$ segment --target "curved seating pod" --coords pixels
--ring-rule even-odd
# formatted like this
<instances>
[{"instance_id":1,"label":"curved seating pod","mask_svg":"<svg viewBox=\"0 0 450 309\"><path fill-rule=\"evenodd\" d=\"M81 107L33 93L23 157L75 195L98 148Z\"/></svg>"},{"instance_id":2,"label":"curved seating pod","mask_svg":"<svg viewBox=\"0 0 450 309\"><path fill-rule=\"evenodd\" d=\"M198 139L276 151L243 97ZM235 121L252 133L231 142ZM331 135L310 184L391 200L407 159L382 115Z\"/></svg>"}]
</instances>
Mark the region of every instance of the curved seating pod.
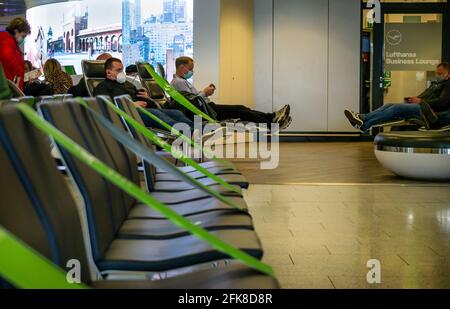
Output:
<instances>
[{"instance_id":1,"label":"curved seating pod","mask_svg":"<svg viewBox=\"0 0 450 309\"><path fill-rule=\"evenodd\" d=\"M441 181L450 180L450 132L441 133L425 132L392 132L379 134L375 139L374 145L376 157L383 166L399 176L413 179L433 181Z\"/></svg>"}]
</instances>

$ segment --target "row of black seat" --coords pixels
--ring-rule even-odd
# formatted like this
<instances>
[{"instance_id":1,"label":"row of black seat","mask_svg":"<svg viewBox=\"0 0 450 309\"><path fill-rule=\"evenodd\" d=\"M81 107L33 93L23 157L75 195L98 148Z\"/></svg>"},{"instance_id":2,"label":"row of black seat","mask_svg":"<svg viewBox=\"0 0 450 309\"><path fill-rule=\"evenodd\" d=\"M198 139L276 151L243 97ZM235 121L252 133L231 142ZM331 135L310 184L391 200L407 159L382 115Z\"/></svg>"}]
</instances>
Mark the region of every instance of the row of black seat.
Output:
<instances>
[{"instance_id":1,"label":"row of black seat","mask_svg":"<svg viewBox=\"0 0 450 309\"><path fill-rule=\"evenodd\" d=\"M15 102L0 104L0 155L2 192L0 196L0 224L55 264L64 269L68 260L78 259L82 266L82 281L95 287L112 288L277 288L278 284L275 278L261 273L235 261L226 267L212 268L219 261L228 261L229 256L175 225L158 212L142 204L80 161L60 145L56 144L75 188L71 191L64 176L57 170L54 158L50 155L51 141L22 116ZM237 209L180 180L166 171L159 170L148 161L144 161L144 177L147 191L154 197L197 225L237 248L258 259L262 259L263 251L244 200L239 190L231 191L191 167L179 168L186 174L218 192L244 210ZM49 99L38 104L38 109L43 118L107 165L140 187L141 181L137 166L140 159L115 139L107 129L98 123L91 113L76 100L64 100L60 97L53 100ZM155 152L155 146L146 138L130 126L104 103L109 98L85 99L90 107L151 151ZM249 182L234 168L212 160L200 164L232 185L247 188ZM133 104L125 97L115 99L115 104L139 122L143 123ZM161 273L174 274L178 272L185 274L157 281L123 279ZM80 196L80 200L73 199L75 193ZM107 280L112 278L123 280Z\"/></svg>"}]
</instances>

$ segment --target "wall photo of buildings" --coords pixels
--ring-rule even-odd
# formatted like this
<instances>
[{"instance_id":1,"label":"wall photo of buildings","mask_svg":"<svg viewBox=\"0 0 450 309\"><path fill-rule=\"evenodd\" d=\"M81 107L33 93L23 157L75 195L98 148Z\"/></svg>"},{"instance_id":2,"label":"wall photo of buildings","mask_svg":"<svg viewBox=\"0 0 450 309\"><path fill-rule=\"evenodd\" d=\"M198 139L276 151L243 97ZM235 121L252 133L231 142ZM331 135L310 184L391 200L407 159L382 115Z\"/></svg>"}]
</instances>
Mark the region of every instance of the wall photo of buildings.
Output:
<instances>
[{"instance_id":1,"label":"wall photo of buildings","mask_svg":"<svg viewBox=\"0 0 450 309\"><path fill-rule=\"evenodd\" d=\"M57 3L35 7L27 10L27 19L32 27L32 32L26 43L25 50L25 58L31 61L35 67L42 68L46 60L50 58L56 58L64 65L73 65L77 73L81 75L81 60L86 59L95 59L99 54L107 52L124 61L125 66L141 61L149 62L156 67L157 63L163 65L170 80L174 72L174 63L176 58L182 55L193 56L193 0L81 0Z\"/></svg>"},{"instance_id":2,"label":"wall photo of buildings","mask_svg":"<svg viewBox=\"0 0 450 309\"><path fill-rule=\"evenodd\" d=\"M122 5L123 17L122 21L123 37L123 61L125 65L129 65L139 61L145 61L151 63L155 68L158 63L163 65L169 80L172 78L174 71L174 63L176 58L183 55L193 57L193 0L123 0Z\"/></svg>"}]
</instances>

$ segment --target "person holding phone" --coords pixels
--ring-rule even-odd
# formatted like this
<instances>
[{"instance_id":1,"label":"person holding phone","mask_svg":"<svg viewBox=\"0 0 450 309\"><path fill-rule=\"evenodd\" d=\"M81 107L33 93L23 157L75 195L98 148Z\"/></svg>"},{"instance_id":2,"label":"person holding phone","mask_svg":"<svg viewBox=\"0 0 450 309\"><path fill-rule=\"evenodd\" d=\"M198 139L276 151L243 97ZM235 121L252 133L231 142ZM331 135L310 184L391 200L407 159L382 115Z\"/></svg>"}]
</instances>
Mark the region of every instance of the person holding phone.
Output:
<instances>
[{"instance_id":1,"label":"person holding phone","mask_svg":"<svg viewBox=\"0 0 450 309\"><path fill-rule=\"evenodd\" d=\"M24 86L24 75L25 71L24 56L21 47L22 47L26 37L31 33L31 28L29 24L25 19L18 17L10 21L5 31L0 32L0 64L2 65L6 78L14 82L22 91Z\"/></svg>"},{"instance_id":2,"label":"person holding phone","mask_svg":"<svg viewBox=\"0 0 450 309\"><path fill-rule=\"evenodd\" d=\"M180 57L176 59L176 73L171 83L171 84L178 92L184 92L196 95L201 96L208 105L210 107L214 110L217 115L216 118L220 121L232 119L238 119L242 121L251 122L258 124L266 124L270 126L273 123L277 123L280 125L280 129L283 130L289 127L292 121L290 114L290 106L286 105L281 109L274 113L267 113L254 110L242 105L228 105L216 104L209 99L216 92L216 87L213 83L202 90L204 91L199 91L193 86L189 80L193 77L195 64L193 59L189 57Z\"/></svg>"},{"instance_id":3,"label":"person holding phone","mask_svg":"<svg viewBox=\"0 0 450 309\"><path fill-rule=\"evenodd\" d=\"M428 89L418 96L404 98L404 103L392 104L386 104L380 108L368 114L359 114L346 109L344 113L352 126L358 129L362 132L367 132L372 126L388 122L397 119L421 119L421 109L420 104L425 103L429 105L435 112L441 112L446 110L450 101L450 63L444 62L437 66L436 71L436 81L434 81Z\"/></svg>"}]
</instances>

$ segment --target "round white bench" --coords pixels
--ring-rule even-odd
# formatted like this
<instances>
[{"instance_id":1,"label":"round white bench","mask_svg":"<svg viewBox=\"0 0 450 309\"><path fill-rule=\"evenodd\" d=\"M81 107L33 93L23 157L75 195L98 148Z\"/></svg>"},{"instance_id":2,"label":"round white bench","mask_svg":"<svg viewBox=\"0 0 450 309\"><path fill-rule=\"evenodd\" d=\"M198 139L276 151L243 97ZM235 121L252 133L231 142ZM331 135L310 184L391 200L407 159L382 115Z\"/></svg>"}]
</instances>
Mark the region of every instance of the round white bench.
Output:
<instances>
[{"instance_id":1,"label":"round white bench","mask_svg":"<svg viewBox=\"0 0 450 309\"><path fill-rule=\"evenodd\" d=\"M383 166L397 175L403 177L421 180L436 181L441 181L450 180L450 132L439 133L423 132L393 132L379 134L375 139L374 145L376 157Z\"/></svg>"}]
</instances>

